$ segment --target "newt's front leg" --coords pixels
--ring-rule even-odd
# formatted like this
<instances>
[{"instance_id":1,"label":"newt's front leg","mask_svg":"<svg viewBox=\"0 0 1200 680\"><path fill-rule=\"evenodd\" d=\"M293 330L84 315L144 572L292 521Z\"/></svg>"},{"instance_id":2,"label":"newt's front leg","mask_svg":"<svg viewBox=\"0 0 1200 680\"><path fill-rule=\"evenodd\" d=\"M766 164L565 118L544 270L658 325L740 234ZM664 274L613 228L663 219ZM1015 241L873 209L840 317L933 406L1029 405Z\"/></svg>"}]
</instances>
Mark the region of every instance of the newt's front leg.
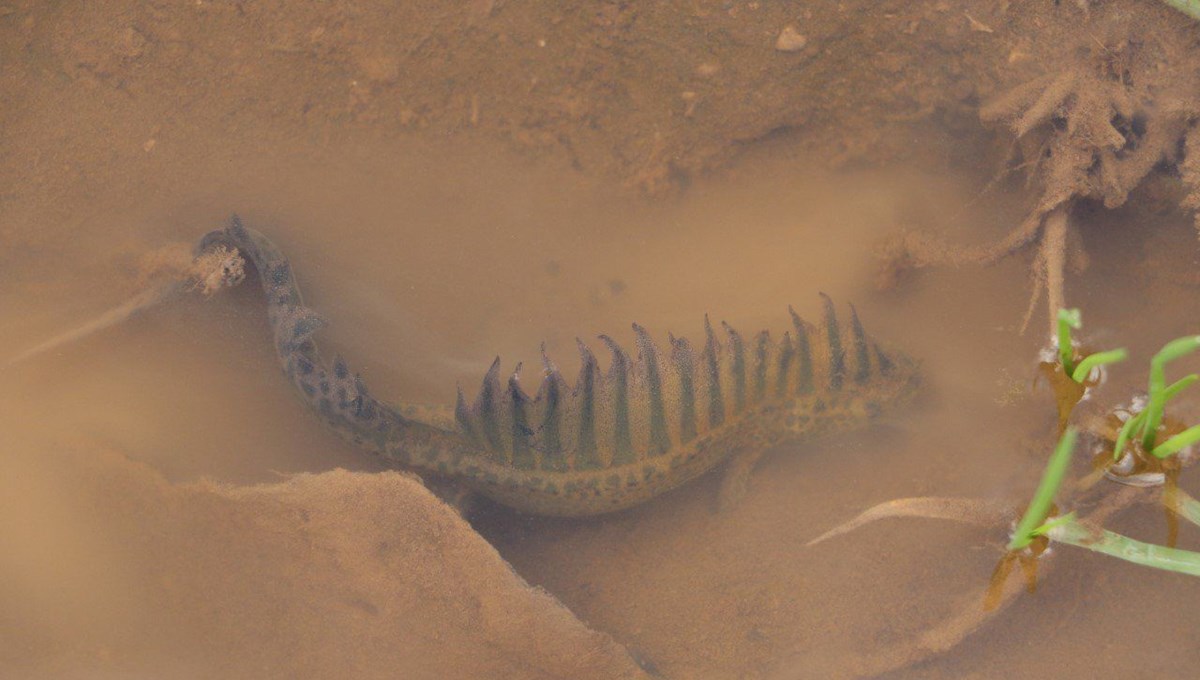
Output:
<instances>
[{"instance_id":1,"label":"newt's front leg","mask_svg":"<svg viewBox=\"0 0 1200 680\"><path fill-rule=\"evenodd\" d=\"M742 501L747 492L751 474L764 453L764 449L755 447L736 452L731 456L722 472L717 502L719 512L730 512Z\"/></svg>"}]
</instances>

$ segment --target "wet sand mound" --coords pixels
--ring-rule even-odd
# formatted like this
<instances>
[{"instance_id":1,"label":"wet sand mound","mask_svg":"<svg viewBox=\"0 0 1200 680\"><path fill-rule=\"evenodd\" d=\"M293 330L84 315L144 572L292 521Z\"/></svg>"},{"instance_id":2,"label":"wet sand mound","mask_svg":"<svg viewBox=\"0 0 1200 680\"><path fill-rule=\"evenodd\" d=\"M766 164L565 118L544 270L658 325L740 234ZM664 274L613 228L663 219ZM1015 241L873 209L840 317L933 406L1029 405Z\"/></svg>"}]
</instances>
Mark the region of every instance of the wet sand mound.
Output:
<instances>
[{"instance_id":1,"label":"wet sand mound","mask_svg":"<svg viewBox=\"0 0 1200 680\"><path fill-rule=\"evenodd\" d=\"M368 474L340 471L296 476L277 484L237 487L209 482L173 486L148 468L113 454L85 455L56 456L50 470L73 499L60 518L73 525L41 543L42 550L18 557L13 590L0 589L0 608L15 620L0 620L1 637L15 646L0 657L20 657L23 677L64 677L113 673L165 677L386 677L625 678L644 677L636 665L610 637L588 629L547 593L529 587L471 527L411 478L399 473ZM96 580L122 582L99 599L60 595ZM95 561L53 566L38 561L69 560L72 552L96 556ZM103 546L70 546L75 533ZM19 613L36 612L32 621Z\"/></svg>"}]
</instances>

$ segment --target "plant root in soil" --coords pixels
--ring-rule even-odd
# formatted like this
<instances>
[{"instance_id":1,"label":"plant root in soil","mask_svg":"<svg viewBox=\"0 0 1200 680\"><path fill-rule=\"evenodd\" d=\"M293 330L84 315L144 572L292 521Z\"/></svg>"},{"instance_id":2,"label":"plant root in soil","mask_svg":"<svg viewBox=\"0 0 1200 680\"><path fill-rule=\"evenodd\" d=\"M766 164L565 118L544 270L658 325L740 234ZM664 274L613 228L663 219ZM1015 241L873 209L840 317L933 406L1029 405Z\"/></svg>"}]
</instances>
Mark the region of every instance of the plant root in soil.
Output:
<instances>
[{"instance_id":1,"label":"plant root in soil","mask_svg":"<svg viewBox=\"0 0 1200 680\"><path fill-rule=\"evenodd\" d=\"M1057 310L1065 306L1065 277L1068 267L1077 272L1087 264L1072 217L1073 208L1082 200L1098 201L1109 210L1123 205L1136 187L1160 164L1178 165L1192 192L1185 205L1200 209L1200 134L1190 128L1199 111L1195 74L1164 69L1162 50L1168 39L1133 40L1134 24L1118 15L1104 23L1097 32L1084 32L1062 68L1023 82L985 103L978 112L982 123L1003 126L1014 137L1000 178L1021 169L1039 195L1021 225L993 245L965 247L951 245L931 235L910 232L895 237L881 248L881 287L890 287L905 270L940 265L992 265L1037 243L1038 249L1032 268L1034 288L1022 326L1023 333L1044 290L1052 330ZM1180 150L1193 151L1184 158Z\"/></svg>"}]
</instances>

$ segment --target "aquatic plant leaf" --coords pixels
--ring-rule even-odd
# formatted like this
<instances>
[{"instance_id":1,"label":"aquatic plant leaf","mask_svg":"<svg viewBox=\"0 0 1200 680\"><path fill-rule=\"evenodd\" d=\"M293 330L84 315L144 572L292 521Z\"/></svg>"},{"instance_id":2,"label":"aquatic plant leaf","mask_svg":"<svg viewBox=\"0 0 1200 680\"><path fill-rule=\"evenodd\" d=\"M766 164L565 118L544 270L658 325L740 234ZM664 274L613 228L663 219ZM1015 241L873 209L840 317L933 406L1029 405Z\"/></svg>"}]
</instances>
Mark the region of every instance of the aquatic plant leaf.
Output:
<instances>
[{"instance_id":1,"label":"aquatic plant leaf","mask_svg":"<svg viewBox=\"0 0 1200 680\"><path fill-rule=\"evenodd\" d=\"M1200 0L1162 0L1169 6L1185 14L1193 19L1200 20Z\"/></svg>"},{"instance_id":2,"label":"aquatic plant leaf","mask_svg":"<svg viewBox=\"0 0 1200 680\"><path fill-rule=\"evenodd\" d=\"M1057 313L1057 335L1059 358L1065 374L1072 375L1074 368L1074 350L1071 335L1071 328L1077 329L1081 328L1081 313L1079 309L1059 309Z\"/></svg>"},{"instance_id":3,"label":"aquatic plant leaf","mask_svg":"<svg viewBox=\"0 0 1200 680\"><path fill-rule=\"evenodd\" d=\"M1077 365L1071 375L1073 381L1081 384L1085 382L1093 370L1100 366L1125 361L1128 357L1128 351L1124 348L1090 354L1082 360Z\"/></svg>"},{"instance_id":4,"label":"aquatic plant leaf","mask_svg":"<svg viewBox=\"0 0 1200 680\"><path fill-rule=\"evenodd\" d=\"M1105 529L1092 529L1077 521L1073 520L1058 524L1046 534L1051 540L1087 549L1143 566L1200 577L1200 553L1147 543Z\"/></svg>"},{"instance_id":5,"label":"aquatic plant leaf","mask_svg":"<svg viewBox=\"0 0 1200 680\"><path fill-rule=\"evenodd\" d=\"M1152 453L1156 457L1160 459L1175 454L1200 440L1200 425L1196 425L1172 437L1160 445L1156 446Z\"/></svg>"},{"instance_id":6,"label":"aquatic plant leaf","mask_svg":"<svg viewBox=\"0 0 1200 680\"><path fill-rule=\"evenodd\" d=\"M1200 336L1188 336L1168 342L1152 359L1149 382L1149 402L1146 410L1148 414L1142 430L1143 449L1150 451L1155 448L1157 430L1161 422L1167 398L1166 394L1165 369L1166 364L1182 357L1200 348Z\"/></svg>"},{"instance_id":7,"label":"aquatic plant leaf","mask_svg":"<svg viewBox=\"0 0 1200 680\"><path fill-rule=\"evenodd\" d=\"M1114 445L1113 458L1114 461L1118 460L1127 443L1136 429L1140 428L1146 416L1146 410L1131 416L1126 420L1118 434L1117 438Z\"/></svg>"},{"instance_id":8,"label":"aquatic plant leaf","mask_svg":"<svg viewBox=\"0 0 1200 680\"><path fill-rule=\"evenodd\" d=\"M1200 374L1191 374L1175 382L1166 388L1165 395L1165 400L1169 401L1180 393L1184 389L1200 379Z\"/></svg>"},{"instance_id":9,"label":"aquatic plant leaf","mask_svg":"<svg viewBox=\"0 0 1200 680\"><path fill-rule=\"evenodd\" d=\"M1135 430L1139 430L1143 426L1147 413L1145 409L1130 417L1122 427L1115 442L1113 452L1113 460L1119 460L1125 447ZM1168 402L1193 383L1200 379L1200 375L1192 374L1177 381L1167 388L1164 393L1164 403Z\"/></svg>"},{"instance_id":10,"label":"aquatic plant leaf","mask_svg":"<svg viewBox=\"0 0 1200 680\"><path fill-rule=\"evenodd\" d=\"M1077 436L1077 430L1069 427L1060 440L1047 465L1033 498L1018 524L1008 545L1008 550L1019 550L1028 546L1032 541L1035 529L1044 523L1049 512L1055 494L1060 486L1071 458Z\"/></svg>"}]
</instances>

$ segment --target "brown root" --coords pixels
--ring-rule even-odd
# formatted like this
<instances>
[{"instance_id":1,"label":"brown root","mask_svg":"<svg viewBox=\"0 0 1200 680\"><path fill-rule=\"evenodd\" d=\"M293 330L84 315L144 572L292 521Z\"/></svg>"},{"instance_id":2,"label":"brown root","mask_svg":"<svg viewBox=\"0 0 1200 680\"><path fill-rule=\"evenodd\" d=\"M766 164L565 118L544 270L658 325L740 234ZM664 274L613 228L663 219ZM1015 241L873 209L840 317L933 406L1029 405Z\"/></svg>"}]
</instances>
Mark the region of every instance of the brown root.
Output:
<instances>
[{"instance_id":1,"label":"brown root","mask_svg":"<svg viewBox=\"0 0 1200 680\"><path fill-rule=\"evenodd\" d=\"M880 265L877 277L878 289L887 290L895 287L903 275L910 271L935 266L992 265L1019 251L1038 239L1042 226L1041 215L1031 217L997 243L980 246L959 246L951 244L933 235L917 231L902 232L886 240L876 248L875 256Z\"/></svg>"},{"instance_id":2,"label":"brown root","mask_svg":"<svg viewBox=\"0 0 1200 680\"><path fill-rule=\"evenodd\" d=\"M1040 273L1036 278L1037 284L1043 285L1046 289L1049 315L1049 328L1054 329L1058 310L1065 308L1064 273L1066 258L1065 250L1067 242L1069 225L1066 210L1056 209L1046 218L1038 258L1038 269ZM1028 325L1028 318L1022 328L1022 333Z\"/></svg>"},{"instance_id":3,"label":"brown root","mask_svg":"<svg viewBox=\"0 0 1200 680\"><path fill-rule=\"evenodd\" d=\"M1013 518L1012 507L1002 503L978 499L941 497L915 497L888 501L870 508L851 520L836 527L809 542L809 547L883 519L905 517L947 520L982 526L997 526Z\"/></svg>"},{"instance_id":4,"label":"brown root","mask_svg":"<svg viewBox=\"0 0 1200 680\"><path fill-rule=\"evenodd\" d=\"M1027 589L1027 580L1031 574L1027 564L1014 573L1006 569L989 589L964 595L955 606L957 613L912 639L872 649L854 664L853 675L857 677L872 677L922 663L948 652L1001 614ZM918 517L950 520L998 528L1007 526L1013 516L1010 507L997 502L974 499L926 497L893 500L871 508L854 519L815 539L811 545L886 517ZM1148 493L1146 489L1122 486L1099 503L1082 521L1099 527L1114 515L1135 504L1156 498L1158 494ZM1037 567L1043 578L1054 561L1038 559Z\"/></svg>"},{"instance_id":5,"label":"brown root","mask_svg":"<svg viewBox=\"0 0 1200 680\"><path fill-rule=\"evenodd\" d=\"M1200 135L1187 129L1200 110L1192 101L1164 101L1155 85L1163 76L1154 49L1128 39L1132 28L1118 19L1084 33L1064 67L1019 84L981 106L979 113L982 122L1005 126L1014 136L1007 166L1024 169L1041 194L1021 226L998 243L984 247L954 247L925 235L906 232L887 244L880 253L884 265L879 281L882 287L893 285L904 270L938 265L993 264L1033 242L1042 241L1033 268L1035 287L1021 330L1027 326L1044 287L1052 330L1057 309L1064 306L1065 268L1069 262L1074 270L1085 264L1086 257L1076 253L1077 239L1070 234L1066 218L1075 200L1095 199L1111 210L1125 203L1129 195L1160 162L1177 163L1180 139L1187 133L1187 158L1181 166L1185 182L1193 188L1187 206L1200 209Z\"/></svg>"}]
</instances>

